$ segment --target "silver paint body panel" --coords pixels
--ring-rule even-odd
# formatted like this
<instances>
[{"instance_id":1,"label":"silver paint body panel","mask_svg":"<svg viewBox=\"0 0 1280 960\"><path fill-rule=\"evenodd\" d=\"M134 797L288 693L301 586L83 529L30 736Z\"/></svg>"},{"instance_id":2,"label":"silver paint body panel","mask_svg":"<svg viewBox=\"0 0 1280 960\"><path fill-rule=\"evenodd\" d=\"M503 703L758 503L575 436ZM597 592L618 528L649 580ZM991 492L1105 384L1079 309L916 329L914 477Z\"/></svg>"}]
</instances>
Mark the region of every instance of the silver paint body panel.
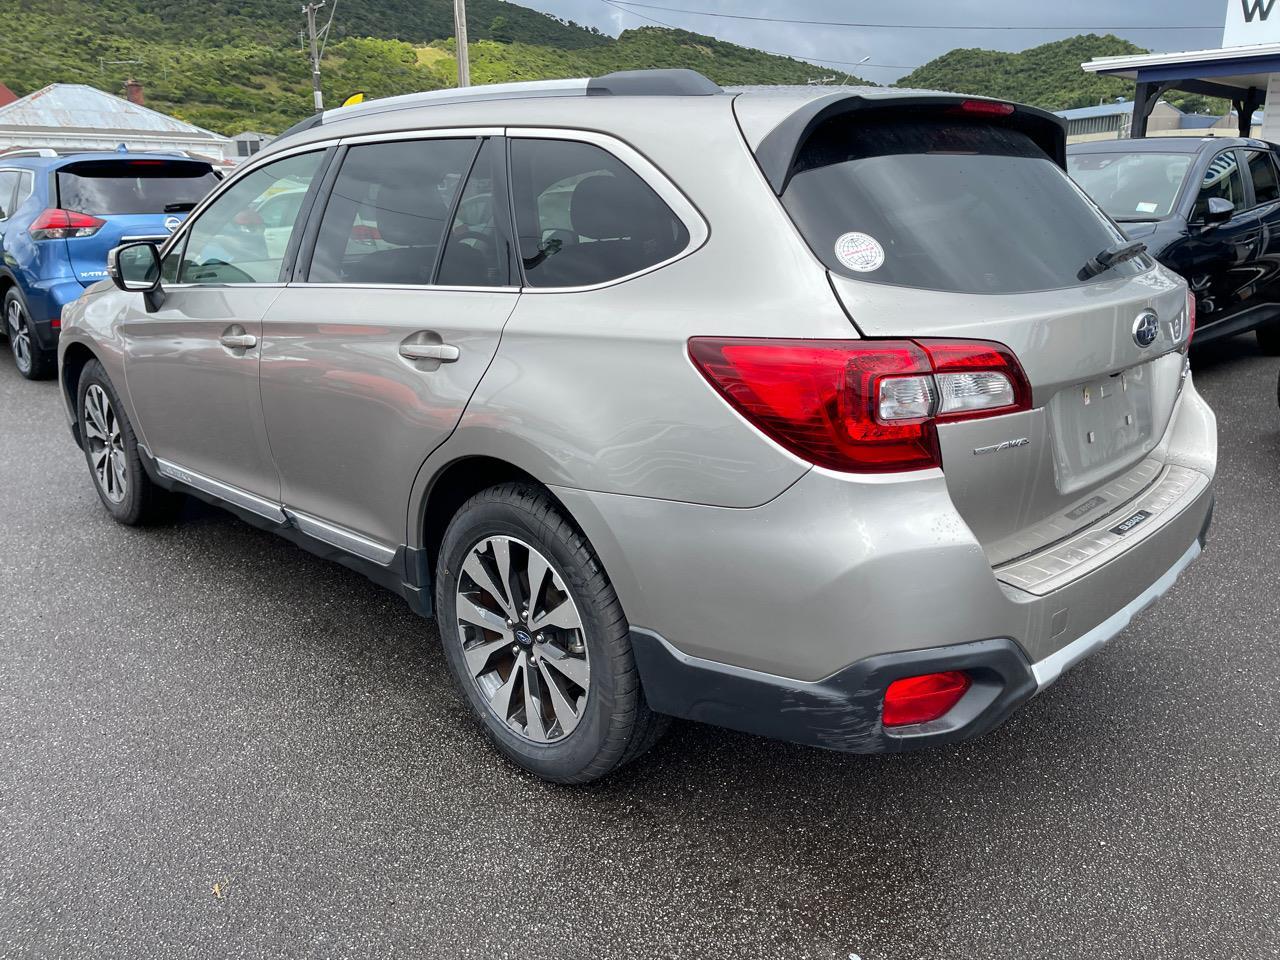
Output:
<instances>
[{"instance_id":1,"label":"silver paint body panel","mask_svg":"<svg viewBox=\"0 0 1280 960\"><path fill-rule=\"evenodd\" d=\"M656 187L677 192L704 230L677 259L634 277L581 290L267 287L172 297L160 314L146 314L140 297L99 283L66 312L59 352L86 345L126 393L127 412L155 453L181 469L253 496L303 531L375 563L389 562L400 545L421 549L449 519L424 513L434 483L455 464L477 456L498 459L538 479L552 491L593 543L632 623L661 635L685 655L800 680L819 680L868 655L998 637L1014 638L1046 677L1098 643L1190 555L1211 506L1217 428L1171 341L1141 350L1130 335L1133 319L1144 307L1171 318L1185 294L1181 282L1163 270L1063 291L1007 296L953 295L829 277L766 184L749 149L805 98L815 94L743 95L735 120L732 97L530 97L362 113L297 134L245 164L245 170L308 146L446 128L515 130L622 142ZM771 442L729 407L688 361L689 336L838 339L866 336L963 337L1003 341L1020 357L1034 389L1032 411L942 427L943 470L860 478L817 469ZM1068 571L1040 594L1002 581L999 570L1062 542L1150 491L1174 466L1200 476L1192 491L1099 562ZM1151 416L1134 441L1091 463L1077 459L1069 434L1091 429L1091 419L1055 397L1142 365L1150 371ZM231 318L259 337L259 360L240 363L216 339ZM418 334L459 348L455 363L405 358L398 345ZM978 457L973 450L1028 439Z\"/></svg>"}]
</instances>

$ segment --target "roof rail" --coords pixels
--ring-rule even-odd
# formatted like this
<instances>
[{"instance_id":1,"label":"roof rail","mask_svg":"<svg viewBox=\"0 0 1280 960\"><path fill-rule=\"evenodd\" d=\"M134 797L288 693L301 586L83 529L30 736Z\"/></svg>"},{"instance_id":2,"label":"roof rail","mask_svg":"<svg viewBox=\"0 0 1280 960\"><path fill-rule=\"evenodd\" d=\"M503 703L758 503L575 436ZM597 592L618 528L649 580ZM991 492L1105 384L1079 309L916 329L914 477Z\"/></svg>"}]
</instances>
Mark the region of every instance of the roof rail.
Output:
<instances>
[{"instance_id":1,"label":"roof rail","mask_svg":"<svg viewBox=\"0 0 1280 960\"><path fill-rule=\"evenodd\" d=\"M491 84L413 93L368 101L347 107L338 107L304 119L279 135L276 142L298 132L357 116L366 116L405 109L460 103L544 97L605 96L708 96L724 92L719 86L698 72L687 69L657 69L613 72L600 77Z\"/></svg>"},{"instance_id":2,"label":"roof rail","mask_svg":"<svg viewBox=\"0 0 1280 960\"><path fill-rule=\"evenodd\" d=\"M44 147L42 148L13 148L0 151L0 157L8 158L23 157L35 157L50 158L59 156L58 152L51 148Z\"/></svg>"}]
</instances>

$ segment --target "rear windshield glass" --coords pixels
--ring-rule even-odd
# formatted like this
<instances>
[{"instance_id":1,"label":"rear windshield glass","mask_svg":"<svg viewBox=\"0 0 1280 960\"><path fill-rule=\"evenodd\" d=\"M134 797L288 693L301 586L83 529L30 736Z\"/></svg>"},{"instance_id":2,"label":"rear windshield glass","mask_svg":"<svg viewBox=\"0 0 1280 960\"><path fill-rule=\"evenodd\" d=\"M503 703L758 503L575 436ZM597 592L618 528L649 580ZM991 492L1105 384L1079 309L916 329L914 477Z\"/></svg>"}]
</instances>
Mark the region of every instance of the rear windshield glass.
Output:
<instances>
[{"instance_id":1,"label":"rear windshield glass","mask_svg":"<svg viewBox=\"0 0 1280 960\"><path fill-rule=\"evenodd\" d=\"M58 171L59 206L63 209L95 215L154 214L186 211L200 201L219 181L209 164L190 161L172 161L153 159L90 161L72 165Z\"/></svg>"},{"instance_id":2,"label":"rear windshield glass","mask_svg":"<svg viewBox=\"0 0 1280 960\"><path fill-rule=\"evenodd\" d=\"M1122 221L1153 220L1164 218L1170 214L1193 158L1189 153L1123 153L1105 152L1074 154L1067 158L1068 171L1073 178L1111 216Z\"/></svg>"},{"instance_id":3,"label":"rear windshield glass","mask_svg":"<svg viewBox=\"0 0 1280 960\"><path fill-rule=\"evenodd\" d=\"M1061 288L1079 284L1078 273L1093 256L1124 239L1118 230L1030 137L1013 129L962 121L845 116L825 121L804 143L783 197L784 204L818 257L836 273L856 279L913 287L968 293L1012 293ZM1115 266L1097 279L1137 274L1151 267L1149 259L1142 257Z\"/></svg>"}]
</instances>

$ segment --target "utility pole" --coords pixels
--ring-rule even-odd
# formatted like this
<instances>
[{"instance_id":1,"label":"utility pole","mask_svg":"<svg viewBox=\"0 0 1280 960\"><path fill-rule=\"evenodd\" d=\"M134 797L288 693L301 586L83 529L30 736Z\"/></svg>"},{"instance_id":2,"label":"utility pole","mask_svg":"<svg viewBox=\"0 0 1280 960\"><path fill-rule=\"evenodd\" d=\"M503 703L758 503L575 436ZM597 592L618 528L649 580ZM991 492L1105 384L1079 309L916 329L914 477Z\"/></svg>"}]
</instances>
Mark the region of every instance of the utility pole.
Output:
<instances>
[{"instance_id":1,"label":"utility pole","mask_svg":"<svg viewBox=\"0 0 1280 960\"><path fill-rule=\"evenodd\" d=\"M320 55L317 43L316 11L324 6L324 0L319 2L310 2L302 8L306 16L310 45L310 56L312 67L312 73L314 108L316 113L323 112L323 98L320 77Z\"/></svg>"},{"instance_id":2,"label":"utility pole","mask_svg":"<svg viewBox=\"0 0 1280 960\"><path fill-rule=\"evenodd\" d=\"M465 0L454 0L455 37L458 72L458 87L470 86L467 29L466 19Z\"/></svg>"}]
</instances>

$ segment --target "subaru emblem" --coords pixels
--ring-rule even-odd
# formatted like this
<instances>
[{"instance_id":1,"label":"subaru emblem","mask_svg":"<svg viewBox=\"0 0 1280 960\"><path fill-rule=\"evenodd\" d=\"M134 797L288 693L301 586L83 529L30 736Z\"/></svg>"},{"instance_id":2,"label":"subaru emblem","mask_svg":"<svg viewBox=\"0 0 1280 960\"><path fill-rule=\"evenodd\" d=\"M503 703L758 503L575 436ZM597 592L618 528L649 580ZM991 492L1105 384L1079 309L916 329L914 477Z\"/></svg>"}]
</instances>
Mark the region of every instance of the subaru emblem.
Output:
<instances>
[{"instance_id":1,"label":"subaru emblem","mask_svg":"<svg viewBox=\"0 0 1280 960\"><path fill-rule=\"evenodd\" d=\"M1133 341L1140 347L1145 348L1150 346L1157 339L1159 332L1159 324L1157 315L1152 310L1145 310L1135 319L1132 330Z\"/></svg>"},{"instance_id":2,"label":"subaru emblem","mask_svg":"<svg viewBox=\"0 0 1280 960\"><path fill-rule=\"evenodd\" d=\"M170 216L165 218L164 225L168 232L172 233L181 225L182 221L181 219L175 216Z\"/></svg>"}]
</instances>

